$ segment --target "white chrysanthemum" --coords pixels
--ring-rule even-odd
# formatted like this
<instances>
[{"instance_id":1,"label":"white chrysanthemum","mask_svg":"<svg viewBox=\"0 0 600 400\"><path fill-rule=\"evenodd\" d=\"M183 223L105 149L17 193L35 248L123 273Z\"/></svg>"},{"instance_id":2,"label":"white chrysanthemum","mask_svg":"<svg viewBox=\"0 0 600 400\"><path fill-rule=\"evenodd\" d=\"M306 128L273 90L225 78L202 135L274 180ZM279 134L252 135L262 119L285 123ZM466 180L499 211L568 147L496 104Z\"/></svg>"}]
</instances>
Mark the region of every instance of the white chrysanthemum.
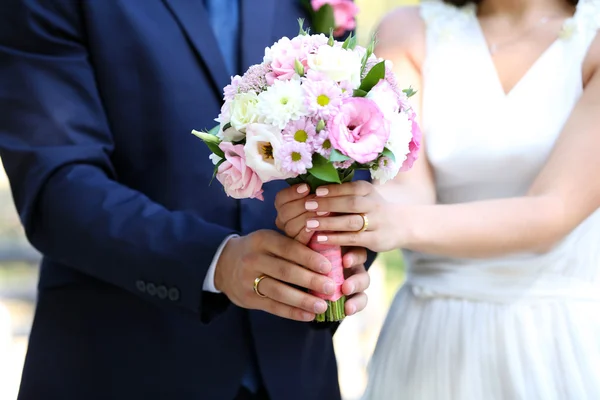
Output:
<instances>
[{"instance_id":1,"label":"white chrysanthemum","mask_svg":"<svg viewBox=\"0 0 600 400\"><path fill-rule=\"evenodd\" d=\"M383 184L390 180L394 179L400 170L400 165L397 163L386 157L380 157L379 162L370 169L371 177L373 180L377 180L381 184Z\"/></svg>"},{"instance_id":2,"label":"white chrysanthemum","mask_svg":"<svg viewBox=\"0 0 600 400\"><path fill-rule=\"evenodd\" d=\"M291 178L289 174L282 171L280 167L280 163L275 157L279 152L284 143L283 135L279 129L271 125L256 123L247 126L246 130L247 134L244 149L246 160L246 165L252 169L264 183L274 180Z\"/></svg>"},{"instance_id":3,"label":"white chrysanthemum","mask_svg":"<svg viewBox=\"0 0 600 400\"><path fill-rule=\"evenodd\" d=\"M291 121L299 120L298 119L308 115L307 108L305 102L305 95L299 80L294 80L284 81L276 80L272 86L258 96L259 101L258 105L259 121L270 124L282 129Z\"/></svg>"}]
</instances>

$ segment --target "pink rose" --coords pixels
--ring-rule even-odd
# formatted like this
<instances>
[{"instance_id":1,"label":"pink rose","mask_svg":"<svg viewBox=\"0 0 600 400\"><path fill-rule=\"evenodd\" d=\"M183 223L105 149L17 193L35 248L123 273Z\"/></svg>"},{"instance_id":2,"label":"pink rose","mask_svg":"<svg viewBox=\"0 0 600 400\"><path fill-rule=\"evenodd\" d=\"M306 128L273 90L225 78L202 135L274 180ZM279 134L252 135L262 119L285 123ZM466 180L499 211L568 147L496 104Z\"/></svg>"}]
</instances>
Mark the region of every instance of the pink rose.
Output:
<instances>
[{"instance_id":1,"label":"pink rose","mask_svg":"<svg viewBox=\"0 0 600 400\"><path fill-rule=\"evenodd\" d=\"M286 37L281 39L270 48L266 52L265 62L269 63L270 71L266 76L268 85L273 85L275 80L290 80L296 75L295 62L298 61L302 64L306 72L308 72L308 67L307 58L309 54L313 53L321 46L327 44L328 38L323 35L301 35L290 39Z\"/></svg>"},{"instance_id":2,"label":"pink rose","mask_svg":"<svg viewBox=\"0 0 600 400\"><path fill-rule=\"evenodd\" d=\"M355 18L359 10L355 3L351 0L311 0L311 3L313 10L318 11L323 5L328 4L333 8L335 23L334 34L337 36L341 36L346 32L356 28L356 23Z\"/></svg>"},{"instance_id":3,"label":"pink rose","mask_svg":"<svg viewBox=\"0 0 600 400\"><path fill-rule=\"evenodd\" d=\"M411 110L409 113L409 119L412 123L412 133L413 137L409 145L409 149L410 151L402 165L400 171L407 171L411 169L415 161L417 160L421 145L422 137L422 132L416 120L416 114Z\"/></svg>"},{"instance_id":4,"label":"pink rose","mask_svg":"<svg viewBox=\"0 0 600 400\"><path fill-rule=\"evenodd\" d=\"M264 200L262 187L263 183L255 172L246 165L245 154L243 145L234 145L228 142L222 142L219 146L224 153L226 161L219 166L216 177L223 186L227 195L237 199L255 198L260 200Z\"/></svg>"},{"instance_id":5,"label":"pink rose","mask_svg":"<svg viewBox=\"0 0 600 400\"><path fill-rule=\"evenodd\" d=\"M362 164L368 163L375 160L384 149L390 135L390 125L379 108L372 100L364 98L345 98L340 108L340 112L328 121L329 139L333 147L345 155Z\"/></svg>"}]
</instances>

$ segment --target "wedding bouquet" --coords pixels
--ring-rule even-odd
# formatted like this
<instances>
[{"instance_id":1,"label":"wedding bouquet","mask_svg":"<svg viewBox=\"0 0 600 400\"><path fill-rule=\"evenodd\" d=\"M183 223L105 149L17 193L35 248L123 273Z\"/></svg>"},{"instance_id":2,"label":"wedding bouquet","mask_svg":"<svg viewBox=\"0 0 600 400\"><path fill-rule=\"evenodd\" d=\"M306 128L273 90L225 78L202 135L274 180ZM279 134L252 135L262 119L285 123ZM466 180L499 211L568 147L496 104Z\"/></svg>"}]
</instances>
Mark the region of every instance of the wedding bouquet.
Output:
<instances>
[{"instance_id":1,"label":"wedding bouquet","mask_svg":"<svg viewBox=\"0 0 600 400\"><path fill-rule=\"evenodd\" d=\"M343 43L321 34L311 35L304 30L300 21L300 34L292 39L284 37L266 50L263 62L249 68L243 76L235 76L224 90L224 104L217 119L218 125L207 132L192 131L211 149L216 179L222 184L228 196L239 199L250 198L263 200L263 184L275 180L286 180L289 184L307 183L313 192L321 185L351 181L355 170L369 170L373 178L384 182L411 168L419 150L421 134L408 100L414 91L399 87L389 62L378 58L373 54L374 39L366 49L357 45L356 38L352 35ZM317 321L337 321L344 318L344 298L341 293L343 274L341 247L320 244L312 239L309 246L329 259L334 269L329 275L339 286L336 294L329 296L313 293L329 302L327 312L317 317Z\"/></svg>"}]
</instances>

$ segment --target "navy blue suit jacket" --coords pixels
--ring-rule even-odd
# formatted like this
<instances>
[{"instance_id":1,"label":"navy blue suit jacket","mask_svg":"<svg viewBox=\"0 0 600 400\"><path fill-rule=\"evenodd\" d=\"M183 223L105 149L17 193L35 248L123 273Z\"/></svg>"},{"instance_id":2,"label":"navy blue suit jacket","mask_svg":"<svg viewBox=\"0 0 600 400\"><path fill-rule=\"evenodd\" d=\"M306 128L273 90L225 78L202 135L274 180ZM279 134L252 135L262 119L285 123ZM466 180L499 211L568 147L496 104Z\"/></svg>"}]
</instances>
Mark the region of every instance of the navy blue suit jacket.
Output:
<instances>
[{"instance_id":1,"label":"navy blue suit jacket","mask_svg":"<svg viewBox=\"0 0 600 400\"><path fill-rule=\"evenodd\" d=\"M30 242L43 253L38 302L19 400L170 399L233 399L253 353L257 353L262 379L273 399L339 399L331 331L237 308L222 295L203 293L202 284L216 249L230 233L242 234L275 226L274 196L284 183L268 184L264 202L227 199L219 184L208 185L213 173L205 146L190 134L191 129L212 128L222 102L222 91L229 79L201 0L3 0L0 6L0 155L10 178L14 199ZM261 61L264 49L280 37L297 35L297 18L303 16L299 0L241 0L242 69Z\"/></svg>"}]
</instances>

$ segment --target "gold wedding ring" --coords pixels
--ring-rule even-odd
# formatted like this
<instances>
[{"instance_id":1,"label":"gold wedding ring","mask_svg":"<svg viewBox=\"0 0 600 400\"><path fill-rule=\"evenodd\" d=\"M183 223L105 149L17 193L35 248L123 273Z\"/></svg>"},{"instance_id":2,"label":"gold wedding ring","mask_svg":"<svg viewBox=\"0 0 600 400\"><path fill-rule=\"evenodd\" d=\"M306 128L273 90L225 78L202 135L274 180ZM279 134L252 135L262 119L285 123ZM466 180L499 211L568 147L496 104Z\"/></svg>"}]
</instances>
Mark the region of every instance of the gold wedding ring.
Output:
<instances>
[{"instance_id":1,"label":"gold wedding ring","mask_svg":"<svg viewBox=\"0 0 600 400\"><path fill-rule=\"evenodd\" d=\"M358 214L362 217L363 221L363 225L362 228L356 233L361 233L366 231L368 229L369 225L369 221L368 217L363 213Z\"/></svg>"},{"instance_id":2,"label":"gold wedding ring","mask_svg":"<svg viewBox=\"0 0 600 400\"><path fill-rule=\"evenodd\" d=\"M268 277L267 275L261 275L261 276L257 278L254 280L253 289L256 294L262 298L266 298L267 296L260 292L258 288L259 285L262 280Z\"/></svg>"}]
</instances>

